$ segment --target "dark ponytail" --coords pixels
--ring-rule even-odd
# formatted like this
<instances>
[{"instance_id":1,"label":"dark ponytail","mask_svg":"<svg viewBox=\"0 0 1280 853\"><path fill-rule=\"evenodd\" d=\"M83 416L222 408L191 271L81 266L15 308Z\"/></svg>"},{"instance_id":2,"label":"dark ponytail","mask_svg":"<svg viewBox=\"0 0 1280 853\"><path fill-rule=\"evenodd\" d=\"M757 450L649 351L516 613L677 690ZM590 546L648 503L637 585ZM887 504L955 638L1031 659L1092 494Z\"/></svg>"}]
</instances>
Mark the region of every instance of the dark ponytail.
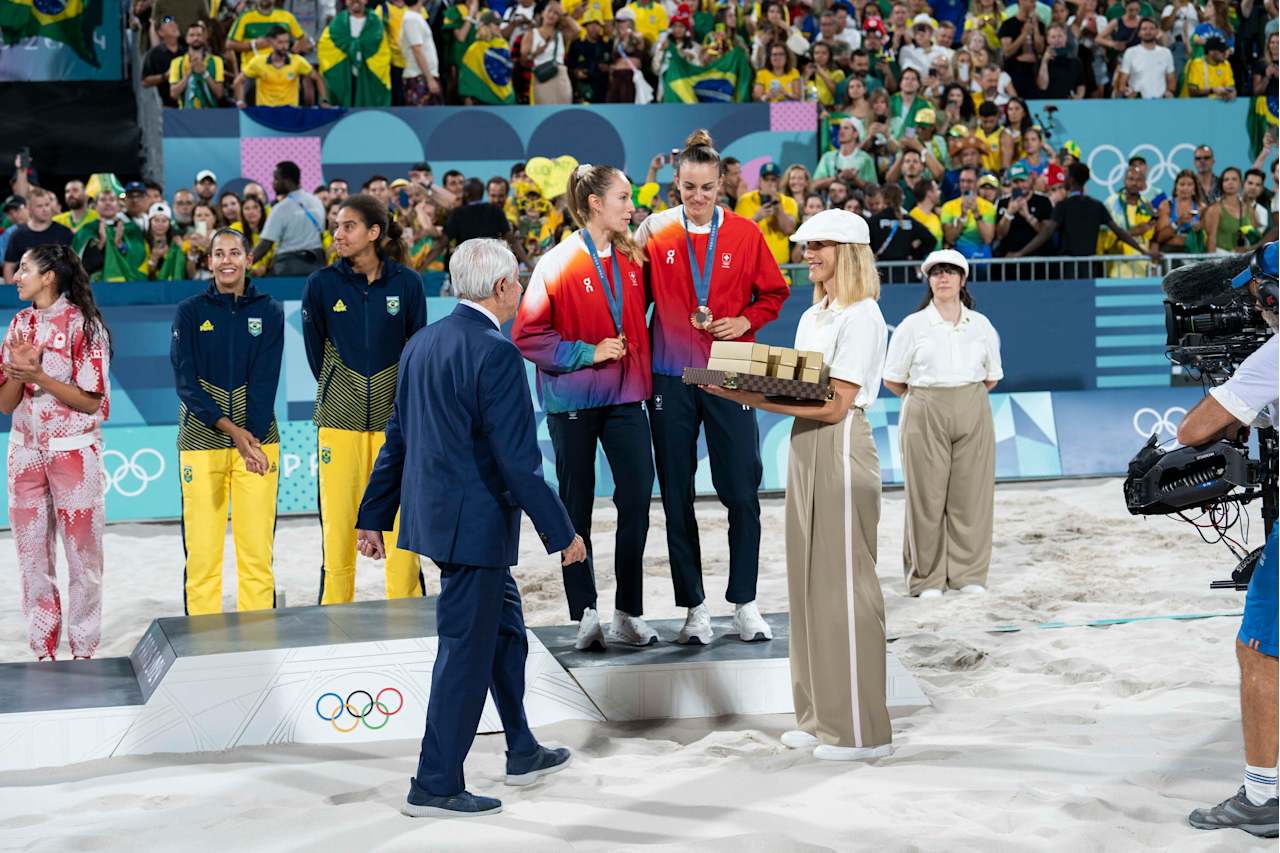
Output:
<instances>
[{"instance_id":1,"label":"dark ponytail","mask_svg":"<svg viewBox=\"0 0 1280 853\"><path fill-rule=\"evenodd\" d=\"M107 349L111 353L111 338L103 317L94 300L88 274L79 257L69 246L56 244L43 244L28 250L27 255L40 273L54 272L58 294L67 296L69 302L76 306L82 314L85 345L92 346L100 335L106 339Z\"/></svg>"},{"instance_id":2,"label":"dark ponytail","mask_svg":"<svg viewBox=\"0 0 1280 853\"><path fill-rule=\"evenodd\" d=\"M405 252L402 240L403 228L389 213L385 205L371 195L364 193L347 197L341 204L341 208L352 210L361 218L367 228L378 227L380 234L376 249L378 256L383 259L389 259L401 264L405 263Z\"/></svg>"}]
</instances>

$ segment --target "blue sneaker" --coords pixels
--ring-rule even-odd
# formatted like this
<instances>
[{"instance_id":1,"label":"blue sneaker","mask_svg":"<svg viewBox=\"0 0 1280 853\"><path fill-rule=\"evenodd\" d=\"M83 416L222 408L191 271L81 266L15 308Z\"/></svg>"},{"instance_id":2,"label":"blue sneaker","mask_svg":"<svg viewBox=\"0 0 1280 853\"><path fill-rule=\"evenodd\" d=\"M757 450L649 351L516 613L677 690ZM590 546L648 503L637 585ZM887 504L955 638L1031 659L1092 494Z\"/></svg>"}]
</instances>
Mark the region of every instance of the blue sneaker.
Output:
<instances>
[{"instance_id":1,"label":"blue sneaker","mask_svg":"<svg viewBox=\"0 0 1280 853\"><path fill-rule=\"evenodd\" d=\"M436 818L477 817L497 814L502 811L502 802L495 798L477 796L465 791L452 796L433 796L425 791L411 778L411 787L405 803L401 809L401 813L410 817L432 817Z\"/></svg>"},{"instance_id":2,"label":"blue sneaker","mask_svg":"<svg viewBox=\"0 0 1280 853\"><path fill-rule=\"evenodd\" d=\"M571 756L570 750L564 747L551 749L539 746L535 752L523 756L507 753L507 766L506 785L521 786L531 784L541 777L558 772L568 766Z\"/></svg>"}]
</instances>

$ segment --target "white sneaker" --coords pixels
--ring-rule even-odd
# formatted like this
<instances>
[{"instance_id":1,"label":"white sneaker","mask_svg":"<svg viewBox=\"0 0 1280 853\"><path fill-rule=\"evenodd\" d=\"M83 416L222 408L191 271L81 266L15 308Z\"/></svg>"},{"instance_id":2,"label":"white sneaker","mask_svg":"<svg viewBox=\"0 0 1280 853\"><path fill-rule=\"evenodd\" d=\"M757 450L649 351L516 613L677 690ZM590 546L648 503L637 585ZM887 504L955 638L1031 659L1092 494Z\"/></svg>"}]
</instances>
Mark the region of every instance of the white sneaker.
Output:
<instances>
[{"instance_id":1,"label":"white sneaker","mask_svg":"<svg viewBox=\"0 0 1280 853\"><path fill-rule=\"evenodd\" d=\"M960 591L963 593L972 594L985 594L987 589L983 586L978 584L972 584L962 587Z\"/></svg>"},{"instance_id":2,"label":"white sneaker","mask_svg":"<svg viewBox=\"0 0 1280 853\"><path fill-rule=\"evenodd\" d=\"M770 627L759 612L756 603L754 601L736 605L733 623L733 631L745 642L751 642L759 640L769 640L773 639Z\"/></svg>"},{"instance_id":3,"label":"white sneaker","mask_svg":"<svg viewBox=\"0 0 1280 853\"><path fill-rule=\"evenodd\" d=\"M818 759L832 761L850 761L867 760L889 756L894 751L891 744L870 748L863 748L841 747L825 744L820 744L814 748L813 756Z\"/></svg>"},{"instance_id":4,"label":"white sneaker","mask_svg":"<svg viewBox=\"0 0 1280 853\"><path fill-rule=\"evenodd\" d=\"M624 644L634 646L646 646L658 642L658 634L641 617L631 615L619 610L614 610L609 633L612 639Z\"/></svg>"},{"instance_id":5,"label":"white sneaker","mask_svg":"<svg viewBox=\"0 0 1280 853\"><path fill-rule=\"evenodd\" d=\"M686 620L674 641L679 644L690 644L709 645L713 637L709 611L704 603L688 609Z\"/></svg>"},{"instance_id":6,"label":"white sneaker","mask_svg":"<svg viewBox=\"0 0 1280 853\"><path fill-rule=\"evenodd\" d=\"M940 598L944 595L942 589L932 588L921 592L918 597L921 599L933 599Z\"/></svg>"},{"instance_id":7,"label":"white sneaker","mask_svg":"<svg viewBox=\"0 0 1280 853\"><path fill-rule=\"evenodd\" d=\"M577 637L574 644L575 650L584 651L593 649L601 651L608 649L597 611L591 608L586 608L580 622Z\"/></svg>"},{"instance_id":8,"label":"white sneaker","mask_svg":"<svg viewBox=\"0 0 1280 853\"><path fill-rule=\"evenodd\" d=\"M791 730L782 734L780 740L783 745L791 749L810 749L816 747L819 743L818 738L810 733L800 730Z\"/></svg>"}]
</instances>

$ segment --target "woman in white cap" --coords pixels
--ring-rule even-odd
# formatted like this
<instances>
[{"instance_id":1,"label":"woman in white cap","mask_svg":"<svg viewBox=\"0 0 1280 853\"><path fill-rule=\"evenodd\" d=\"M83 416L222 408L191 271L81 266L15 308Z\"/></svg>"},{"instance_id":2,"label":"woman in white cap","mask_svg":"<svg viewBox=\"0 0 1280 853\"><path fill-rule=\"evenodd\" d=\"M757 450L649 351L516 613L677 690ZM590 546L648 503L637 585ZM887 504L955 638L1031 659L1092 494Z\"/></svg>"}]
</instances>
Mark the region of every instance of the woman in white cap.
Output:
<instances>
[{"instance_id":1,"label":"woman in white cap","mask_svg":"<svg viewBox=\"0 0 1280 853\"><path fill-rule=\"evenodd\" d=\"M818 759L859 760L890 755L892 734L886 703L884 604L875 568L881 485L878 455L865 411L878 396L886 350L887 329L878 304L879 284L867 223L855 213L829 209L810 218L790 238L806 244L805 255L816 301L799 320L795 348L822 352L830 376L831 399L816 404L783 404L765 400L764 395L710 388L704 390L760 409L794 417L786 498L786 539L790 612L790 656L797 729L784 734L781 741L790 748L811 748Z\"/></svg>"},{"instance_id":2,"label":"woman in white cap","mask_svg":"<svg viewBox=\"0 0 1280 853\"><path fill-rule=\"evenodd\" d=\"M974 302L966 286L968 263L961 254L951 249L932 252L921 266L929 288L919 307L895 328L884 372L885 387L903 397L899 431L907 507L904 541L904 566L908 594L925 598L940 597L947 588L969 593L985 593L992 543L995 451L994 428L988 393L1003 376L997 332L985 316L973 310Z\"/></svg>"}]
</instances>

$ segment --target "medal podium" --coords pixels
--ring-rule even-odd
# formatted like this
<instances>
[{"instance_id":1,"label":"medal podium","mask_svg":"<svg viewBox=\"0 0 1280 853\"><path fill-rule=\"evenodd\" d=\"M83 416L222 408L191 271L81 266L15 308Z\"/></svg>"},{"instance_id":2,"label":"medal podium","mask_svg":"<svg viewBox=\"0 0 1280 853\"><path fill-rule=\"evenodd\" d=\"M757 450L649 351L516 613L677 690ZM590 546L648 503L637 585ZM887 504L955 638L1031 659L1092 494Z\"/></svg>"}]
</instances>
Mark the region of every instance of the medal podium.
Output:
<instances>
[{"instance_id":1,"label":"medal podium","mask_svg":"<svg viewBox=\"0 0 1280 853\"><path fill-rule=\"evenodd\" d=\"M0 664L0 771L58 766L121 755L221 751L240 746L300 743L348 744L376 740L407 740L406 751L415 751L423 730L436 643L434 599L403 599L154 620L129 658ZM606 653L574 651L575 626L530 628L525 706L533 727L566 720L613 721L791 713L786 614L768 614L775 640L748 644L728 635L729 618L713 619L716 637L708 647L659 643L641 648L612 645ZM888 704L895 714L930 704L909 672L890 654L888 660ZM478 727L481 733L501 732L501 724L490 699ZM651 622L662 638L673 638L680 627L676 620Z\"/></svg>"}]
</instances>

